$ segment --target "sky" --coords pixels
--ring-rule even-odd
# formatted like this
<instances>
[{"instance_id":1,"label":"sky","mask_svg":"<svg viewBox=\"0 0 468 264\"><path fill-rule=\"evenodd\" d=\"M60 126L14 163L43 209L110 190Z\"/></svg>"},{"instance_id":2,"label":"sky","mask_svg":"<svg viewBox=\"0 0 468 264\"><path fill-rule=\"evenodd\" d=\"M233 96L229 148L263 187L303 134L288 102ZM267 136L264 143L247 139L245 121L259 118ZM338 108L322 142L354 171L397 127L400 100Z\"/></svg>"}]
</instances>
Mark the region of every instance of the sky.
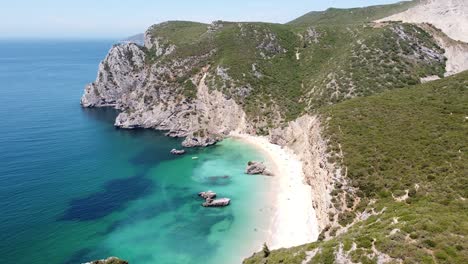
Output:
<instances>
[{"instance_id":1,"label":"sky","mask_svg":"<svg viewBox=\"0 0 468 264\"><path fill-rule=\"evenodd\" d=\"M111 38L118 39L144 32L150 25L170 20L188 20L208 23L215 20L236 21L256 21L282 23L290 21L308 12L324 10L329 7L337 7L341 8L393 3L399 0L197 0L96 0L1 0L0 7L0 38Z\"/></svg>"}]
</instances>

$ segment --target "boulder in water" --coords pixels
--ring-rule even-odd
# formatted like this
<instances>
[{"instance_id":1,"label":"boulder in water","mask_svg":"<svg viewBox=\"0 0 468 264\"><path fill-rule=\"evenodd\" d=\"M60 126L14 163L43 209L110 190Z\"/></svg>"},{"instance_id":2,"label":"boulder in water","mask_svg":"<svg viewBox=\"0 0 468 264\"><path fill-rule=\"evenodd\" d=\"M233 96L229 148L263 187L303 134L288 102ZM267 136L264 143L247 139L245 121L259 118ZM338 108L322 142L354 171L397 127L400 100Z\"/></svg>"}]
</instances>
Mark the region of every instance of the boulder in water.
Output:
<instances>
[{"instance_id":1,"label":"boulder in water","mask_svg":"<svg viewBox=\"0 0 468 264\"><path fill-rule=\"evenodd\" d=\"M230 199L228 198L213 199L207 198L209 199L206 199L205 203L202 204L202 206L207 207L224 207L229 205L230 203Z\"/></svg>"},{"instance_id":2,"label":"boulder in water","mask_svg":"<svg viewBox=\"0 0 468 264\"><path fill-rule=\"evenodd\" d=\"M182 155L186 153L186 152L187 151L183 150L172 149L170 152L171 154L176 155Z\"/></svg>"},{"instance_id":3,"label":"boulder in water","mask_svg":"<svg viewBox=\"0 0 468 264\"><path fill-rule=\"evenodd\" d=\"M273 176L273 173L268 170L265 165L261 162L253 161L249 161L246 170L245 174L256 175L260 175L258 174L269 176Z\"/></svg>"},{"instance_id":4,"label":"boulder in water","mask_svg":"<svg viewBox=\"0 0 468 264\"><path fill-rule=\"evenodd\" d=\"M200 192L198 195L203 198L206 199L213 199L215 198L217 194L216 193L211 191L206 191L208 192Z\"/></svg>"}]
</instances>

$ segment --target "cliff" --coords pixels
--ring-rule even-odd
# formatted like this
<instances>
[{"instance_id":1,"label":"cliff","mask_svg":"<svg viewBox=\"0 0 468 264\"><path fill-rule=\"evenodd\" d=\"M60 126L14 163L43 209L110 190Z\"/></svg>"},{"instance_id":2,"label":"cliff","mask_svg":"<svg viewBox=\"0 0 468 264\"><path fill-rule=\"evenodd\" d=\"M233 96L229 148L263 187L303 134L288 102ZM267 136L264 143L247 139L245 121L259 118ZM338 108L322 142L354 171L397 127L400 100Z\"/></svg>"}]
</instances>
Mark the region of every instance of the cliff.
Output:
<instances>
[{"instance_id":1,"label":"cliff","mask_svg":"<svg viewBox=\"0 0 468 264\"><path fill-rule=\"evenodd\" d=\"M207 146L215 143L234 131L256 134L269 134L272 129L282 126L322 106L359 96L363 96L420 82L421 78L434 75L443 77L445 70L444 50L422 28L412 25L397 23L376 27L369 23L354 25L317 25L299 26L259 23L237 23L217 21L210 25L191 22L173 21L152 26L145 32L144 47L131 43L115 45L100 65L96 81L86 87L81 103L85 107L100 107L111 106L121 111L115 122L116 127L127 128L148 128L166 131L168 136L185 137L184 146Z\"/></svg>"},{"instance_id":2,"label":"cliff","mask_svg":"<svg viewBox=\"0 0 468 264\"><path fill-rule=\"evenodd\" d=\"M398 180L375 178L382 173L388 176L403 175L400 180L414 178L413 174L404 174L393 161L404 154L381 142L378 134L367 134L377 127L383 136L389 127L381 125L396 123L386 112L399 107L420 115L417 109L407 107L413 103L432 113L439 109L452 109L449 104L443 106L440 93L432 94L420 87L417 94L403 92L418 84L458 73L466 68L466 43L450 39L447 32L429 24L411 24L398 21L379 21L385 17L418 7L419 0L392 5L353 9L332 9L322 12L312 12L287 24L214 22L210 25L192 22L174 21L151 26L145 33L143 46L130 43L115 45L100 65L96 81L86 87L81 103L83 107L113 107L121 111L114 124L124 129L145 128L166 131L169 137L186 137L182 145L189 147L212 145L235 132L269 136L271 142L291 149L302 160L305 180L313 190L313 202L321 233L318 243L292 249L273 251L268 263L320 263L323 259L362 262L374 260L380 263L403 260L406 254L416 261L428 257L423 237L432 237L432 233L419 232L416 240L407 229L404 238L398 237L397 242L403 245L414 240L421 249L416 256L386 239L409 227L396 225L406 212L392 198L410 197L425 180L417 177L418 181L404 180L405 184L397 185ZM420 123L400 113L398 121L403 121L386 140L392 142L401 136L396 131L414 123L422 126L414 128L419 132L435 127L424 127L432 120L426 115ZM376 224L381 230L369 228L380 215L386 215L380 221L385 225L397 226L391 235L381 224ZM430 160L436 152L426 153L424 147L411 145L411 151ZM389 151L390 161L383 157L378 161L372 160L380 148ZM431 98L437 98L438 105L433 109L425 109ZM458 105L465 94L460 93L449 101ZM452 86L454 78L445 82L435 82L441 87ZM255 255L246 262L260 262L265 260ZM380 143L366 141L362 134ZM433 125L444 129L442 121ZM390 207L395 214L384 214ZM446 90L454 97L458 94L452 90ZM445 211L453 217L454 210ZM467 78L465 73L456 80ZM428 99L421 103L419 96ZM351 122L342 116L350 115ZM361 230L372 230L371 235ZM448 247L457 248L452 242ZM457 108L454 113L463 111Z\"/></svg>"}]
</instances>

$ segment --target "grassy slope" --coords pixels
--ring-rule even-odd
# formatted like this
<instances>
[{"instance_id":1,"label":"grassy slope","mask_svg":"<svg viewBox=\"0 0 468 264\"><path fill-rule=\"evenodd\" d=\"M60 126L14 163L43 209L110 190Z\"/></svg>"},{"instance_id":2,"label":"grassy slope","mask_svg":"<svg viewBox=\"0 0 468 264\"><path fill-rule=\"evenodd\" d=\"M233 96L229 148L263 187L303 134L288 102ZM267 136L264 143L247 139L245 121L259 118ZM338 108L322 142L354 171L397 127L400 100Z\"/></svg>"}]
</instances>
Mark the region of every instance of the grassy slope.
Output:
<instances>
[{"instance_id":1,"label":"grassy slope","mask_svg":"<svg viewBox=\"0 0 468 264\"><path fill-rule=\"evenodd\" d=\"M194 88L187 80L204 65L211 64L211 73L216 77L216 69L218 65L226 69L231 79L227 84L218 78L215 87L238 101L243 106L251 120L258 124L265 124L257 132L262 132L283 122L293 120L305 112L326 104L335 103L352 97L367 95L386 90L418 83L420 78L429 75L442 75L444 70L444 62L431 62L423 57L411 58L411 54L418 52L416 45L438 49L426 33L414 26L402 25L404 31L418 41L399 39L393 29L395 25L379 28L357 24L368 12L361 11L354 14L353 18L362 17L351 24L345 24L348 20L329 20L326 25L301 23L300 27L292 24L287 25L264 23L240 23L220 22L223 26L214 32L207 32L207 24L177 21L162 24L152 28L153 35L161 37L164 43L177 45L176 52L161 60L167 61L184 59L193 56L200 56L216 50L215 54L201 61L198 66L184 76L179 76L177 81L187 86L187 96L195 97ZM312 26L318 34L318 42L314 43L307 39L306 29ZM248 96L239 96L239 87L252 86ZM150 63L161 61L153 55L155 51L149 51L148 59ZM253 63L263 77L257 78L252 68ZM389 13L383 7L379 7L379 13ZM388 6L387 10L395 10L395 6ZM296 60L296 52L300 53L300 60ZM267 35L273 35L275 39L267 39ZM320 13L327 14L334 10Z\"/></svg>"},{"instance_id":2,"label":"grassy slope","mask_svg":"<svg viewBox=\"0 0 468 264\"><path fill-rule=\"evenodd\" d=\"M340 25L338 24L344 25L361 24L367 22L371 22L388 16L397 13L404 11L418 3L418 1L407 1L390 5L370 6L372 7L346 9L330 8L325 11L311 12L288 23L290 25L303 28L312 25L325 25L329 24Z\"/></svg>"},{"instance_id":3,"label":"grassy slope","mask_svg":"<svg viewBox=\"0 0 468 264\"><path fill-rule=\"evenodd\" d=\"M395 258L403 259L405 263L468 263L468 203L465 199L468 195L468 119L468 71L453 77L434 82L387 92L378 95L354 99L324 108L321 112L324 118L330 117L326 133L330 138L332 145L341 144L345 156L341 163L348 168L348 175L353 185L361 190L359 195L363 202L357 211L373 210L379 212L384 208L384 212L352 226L349 231L330 240L290 249L272 251L267 263L300 263L305 257L305 251L320 247L320 252L312 259L310 263L335 263L335 252L341 247L354 262L376 263L376 258L369 257L373 244L377 250ZM247 263L266 263L261 253L245 261ZM397 202L392 196L398 197L404 194L409 189L409 198L403 202ZM351 250L353 242L357 245L355 250ZM376 203L368 203L372 199Z\"/></svg>"}]
</instances>

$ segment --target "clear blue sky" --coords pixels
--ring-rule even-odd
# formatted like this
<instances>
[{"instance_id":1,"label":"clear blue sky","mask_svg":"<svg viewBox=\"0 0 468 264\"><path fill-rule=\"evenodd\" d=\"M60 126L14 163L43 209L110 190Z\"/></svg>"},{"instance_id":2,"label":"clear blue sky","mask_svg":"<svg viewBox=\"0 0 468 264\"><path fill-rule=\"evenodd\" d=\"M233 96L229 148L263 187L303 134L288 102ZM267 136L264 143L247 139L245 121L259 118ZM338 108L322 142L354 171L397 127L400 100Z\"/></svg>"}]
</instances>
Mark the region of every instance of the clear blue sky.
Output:
<instances>
[{"instance_id":1,"label":"clear blue sky","mask_svg":"<svg viewBox=\"0 0 468 264\"><path fill-rule=\"evenodd\" d=\"M203 22L210 22L216 20L239 21L258 21L283 23L291 20L310 11L324 10L329 7L354 7L397 2L399 0L228 0L139 0L14 0L10 1L6 0L0 5L0 38L120 38L142 32L150 25L169 20L187 20Z\"/></svg>"}]
</instances>

